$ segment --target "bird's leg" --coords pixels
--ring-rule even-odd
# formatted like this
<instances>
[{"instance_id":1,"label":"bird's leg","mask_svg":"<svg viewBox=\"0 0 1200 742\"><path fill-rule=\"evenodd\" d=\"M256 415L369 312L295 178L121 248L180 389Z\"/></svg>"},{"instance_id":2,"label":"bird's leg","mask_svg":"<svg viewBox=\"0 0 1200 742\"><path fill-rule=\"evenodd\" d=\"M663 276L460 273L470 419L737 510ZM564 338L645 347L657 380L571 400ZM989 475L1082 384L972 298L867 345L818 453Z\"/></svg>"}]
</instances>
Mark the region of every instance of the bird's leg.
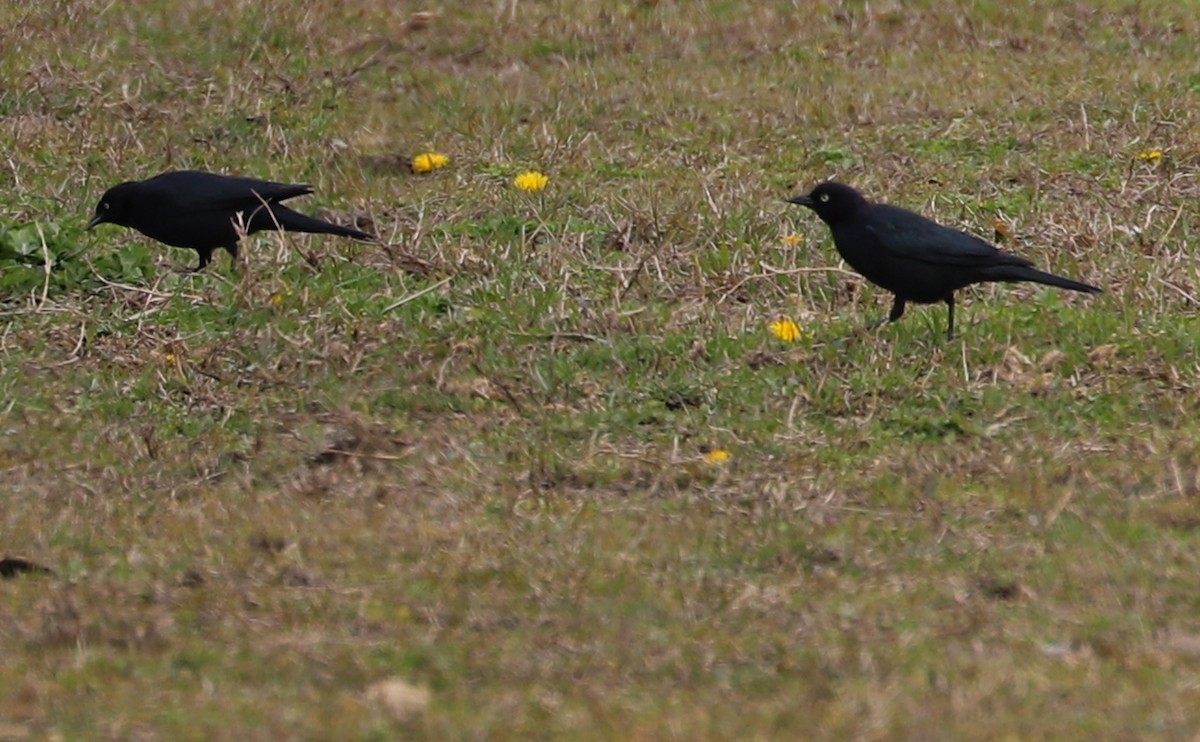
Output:
<instances>
[{"instance_id":1,"label":"bird's leg","mask_svg":"<svg viewBox=\"0 0 1200 742\"><path fill-rule=\"evenodd\" d=\"M948 307L948 316L947 341L952 341L954 334L954 322L955 300L953 293L952 293L944 300Z\"/></svg>"},{"instance_id":2,"label":"bird's leg","mask_svg":"<svg viewBox=\"0 0 1200 742\"><path fill-rule=\"evenodd\" d=\"M869 331L872 331L885 324L896 322L903 316L906 305L906 301L898 296L895 299L892 307L887 318L878 320L869 324L865 329Z\"/></svg>"},{"instance_id":3,"label":"bird's leg","mask_svg":"<svg viewBox=\"0 0 1200 742\"><path fill-rule=\"evenodd\" d=\"M198 248L197 251L199 255L199 263L193 272L200 272L204 270L211 261L213 249L211 248Z\"/></svg>"}]
</instances>

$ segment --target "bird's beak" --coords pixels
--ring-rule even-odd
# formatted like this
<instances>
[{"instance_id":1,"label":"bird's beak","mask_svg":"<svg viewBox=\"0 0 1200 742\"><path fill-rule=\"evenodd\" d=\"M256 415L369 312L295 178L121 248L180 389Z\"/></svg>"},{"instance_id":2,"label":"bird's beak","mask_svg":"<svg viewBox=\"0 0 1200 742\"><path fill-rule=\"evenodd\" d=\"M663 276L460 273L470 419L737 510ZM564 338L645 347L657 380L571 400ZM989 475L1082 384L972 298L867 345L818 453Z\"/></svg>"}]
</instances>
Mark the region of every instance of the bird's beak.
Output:
<instances>
[{"instance_id":1,"label":"bird's beak","mask_svg":"<svg viewBox=\"0 0 1200 742\"><path fill-rule=\"evenodd\" d=\"M786 202L801 205L810 208L814 206L814 201L808 194L802 194L785 199Z\"/></svg>"},{"instance_id":2,"label":"bird's beak","mask_svg":"<svg viewBox=\"0 0 1200 742\"><path fill-rule=\"evenodd\" d=\"M90 231L99 224L104 222L103 216L99 214L93 216L86 226L84 231Z\"/></svg>"}]
</instances>

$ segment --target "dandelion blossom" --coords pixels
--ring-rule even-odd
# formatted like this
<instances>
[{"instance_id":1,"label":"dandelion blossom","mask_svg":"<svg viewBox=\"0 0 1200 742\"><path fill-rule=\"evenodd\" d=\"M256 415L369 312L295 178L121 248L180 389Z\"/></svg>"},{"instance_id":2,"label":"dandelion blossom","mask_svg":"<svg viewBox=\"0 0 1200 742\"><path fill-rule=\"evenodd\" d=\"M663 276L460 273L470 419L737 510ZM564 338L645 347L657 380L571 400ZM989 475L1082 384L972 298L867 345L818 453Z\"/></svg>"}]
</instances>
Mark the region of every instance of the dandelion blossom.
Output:
<instances>
[{"instance_id":1,"label":"dandelion blossom","mask_svg":"<svg viewBox=\"0 0 1200 742\"><path fill-rule=\"evenodd\" d=\"M784 236L782 239L783 244L790 247L795 247L804 243L804 235L798 233Z\"/></svg>"},{"instance_id":2,"label":"dandelion blossom","mask_svg":"<svg viewBox=\"0 0 1200 742\"><path fill-rule=\"evenodd\" d=\"M411 165L413 172L418 173L427 173L439 168L443 167L449 163L449 157L442 154L430 152L417 155L413 158Z\"/></svg>"},{"instance_id":3,"label":"dandelion blossom","mask_svg":"<svg viewBox=\"0 0 1200 742\"><path fill-rule=\"evenodd\" d=\"M728 450L717 448L705 453L704 458L707 464L720 464L726 462L731 458L731 454Z\"/></svg>"},{"instance_id":4,"label":"dandelion blossom","mask_svg":"<svg viewBox=\"0 0 1200 742\"><path fill-rule=\"evenodd\" d=\"M528 192L535 192L543 190L547 185L549 181L549 177L540 172L534 171L527 171L517 176L514 181L514 185L519 189Z\"/></svg>"},{"instance_id":5,"label":"dandelion blossom","mask_svg":"<svg viewBox=\"0 0 1200 742\"><path fill-rule=\"evenodd\" d=\"M1138 153L1137 159L1153 163L1156 163L1162 159L1164 155L1163 151L1159 148L1155 148Z\"/></svg>"},{"instance_id":6,"label":"dandelion blossom","mask_svg":"<svg viewBox=\"0 0 1200 742\"><path fill-rule=\"evenodd\" d=\"M789 319L779 319L769 324L768 329L776 338L784 342L794 342L801 338L803 331L795 322Z\"/></svg>"}]
</instances>

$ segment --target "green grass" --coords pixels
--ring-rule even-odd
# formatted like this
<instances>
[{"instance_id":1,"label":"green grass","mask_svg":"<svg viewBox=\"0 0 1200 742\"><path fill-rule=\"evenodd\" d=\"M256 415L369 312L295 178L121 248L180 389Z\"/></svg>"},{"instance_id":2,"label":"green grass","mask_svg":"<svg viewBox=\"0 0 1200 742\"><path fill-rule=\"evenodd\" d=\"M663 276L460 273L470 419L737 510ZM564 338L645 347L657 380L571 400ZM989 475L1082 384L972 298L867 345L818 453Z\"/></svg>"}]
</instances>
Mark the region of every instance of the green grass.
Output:
<instances>
[{"instance_id":1,"label":"green grass","mask_svg":"<svg viewBox=\"0 0 1200 742\"><path fill-rule=\"evenodd\" d=\"M0 556L21 556L55 571L0 580L0 739L980 739L1191 739L1200 727L1199 557L1200 431L1195 383L1198 124L1194 43L1200 24L1186 5L1167 2L826 4L713 2L443 3L429 19L384 3L204 3L164 0L128 7L73 3L0 8L0 144L5 154L0 228ZM867 334L856 330L887 311L889 297L844 270L820 221L780 199L829 176L989 238L1001 216L1014 233L1005 245L1045 267L1107 288L1094 299L1032 286L976 287L960 295L957 339L944 342L945 307L912 307L902 322ZM315 184L301 208L369 219L386 245L289 234L252 237L236 274L222 253L204 275L181 273L196 257L110 226L81 231L105 186L182 166ZM406 163L424 150L449 155L449 167L415 176ZM795 344L774 339L766 325L787 316L806 331ZM511 182L527 169L550 175L546 191L523 194Z\"/></svg>"}]
</instances>

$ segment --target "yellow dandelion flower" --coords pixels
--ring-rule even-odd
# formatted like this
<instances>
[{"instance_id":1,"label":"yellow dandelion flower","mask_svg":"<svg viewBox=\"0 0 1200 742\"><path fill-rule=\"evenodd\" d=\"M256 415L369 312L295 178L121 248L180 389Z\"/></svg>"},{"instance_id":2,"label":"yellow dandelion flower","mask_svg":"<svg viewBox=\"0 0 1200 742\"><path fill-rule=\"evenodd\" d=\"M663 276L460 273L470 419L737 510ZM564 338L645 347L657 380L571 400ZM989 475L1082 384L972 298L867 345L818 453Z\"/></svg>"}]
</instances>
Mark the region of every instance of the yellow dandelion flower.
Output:
<instances>
[{"instance_id":1,"label":"yellow dandelion flower","mask_svg":"<svg viewBox=\"0 0 1200 742\"><path fill-rule=\"evenodd\" d=\"M176 354L170 352L165 353L163 358L166 363L174 363L176 360Z\"/></svg>"},{"instance_id":2,"label":"yellow dandelion flower","mask_svg":"<svg viewBox=\"0 0 1200 742\"><path fill-rule=\"evenodd\" d=\"M704 455L704 460L710 464L720 464L726 462L731 458L731 454L728 450L717 448L709 451Z\"/></svg>"},{"instance_id":3,"label":"yellow dandelion flower","mask_svg":"<svg viewBox=\"0 0 1200 742\"><path fill-rule=\"evenodd\" d=\"M1137 159L1153 163L1156 163L1162 159L1164 155L1163 151L1157 147L1153 149L1147 150L1138 153Z\"/></svg>"},{"instance_id":4,"label":"yellow dandelion flower","mask_svg":"<svg viewBox=\"0 0 1200 742\"><path fill-rule=\"evenodd\" d=\"M790 247L795 247L803 244L805 239L803 234L791 234L783 237L782 240L783 244Z\"/></svg>"},{"instance_id":5,"label":"yellow dandelion flower","mask_svg":"<svg viewBox=\"0 0 1200 742\"><path fill-rule=\"evenodd\" d=\"M779 319L769 324L768 329L776 338L784 342L794 342L800 339L803 334L803 330L793 321L789 319Z\"/></svg>"},{"instance_id":6,"label":"yellow dandelion flower","mask_svg":"<svg viewBox=\"0 0 1200 742\"><path fill-rule=\"evenodd\" d=\"M547 185L549 181L549 177L540 172L534 171L527 171L517 176L514 180L514 185L519 189L528 192L535 192L543 190Z\"/></svg>"},{"instance_id":7,"label":"yellow dandelion flower","mask_svg":"<svg viewBox=\"0 0 1200 742\"><path fill-rule=\"evenodd\" d=\"M427 173L439 168L446 166L449 162L449 157L442 154L430 152L417 155L412 159L411 168L415 173Z\"/></svg>"}]
</instances>

